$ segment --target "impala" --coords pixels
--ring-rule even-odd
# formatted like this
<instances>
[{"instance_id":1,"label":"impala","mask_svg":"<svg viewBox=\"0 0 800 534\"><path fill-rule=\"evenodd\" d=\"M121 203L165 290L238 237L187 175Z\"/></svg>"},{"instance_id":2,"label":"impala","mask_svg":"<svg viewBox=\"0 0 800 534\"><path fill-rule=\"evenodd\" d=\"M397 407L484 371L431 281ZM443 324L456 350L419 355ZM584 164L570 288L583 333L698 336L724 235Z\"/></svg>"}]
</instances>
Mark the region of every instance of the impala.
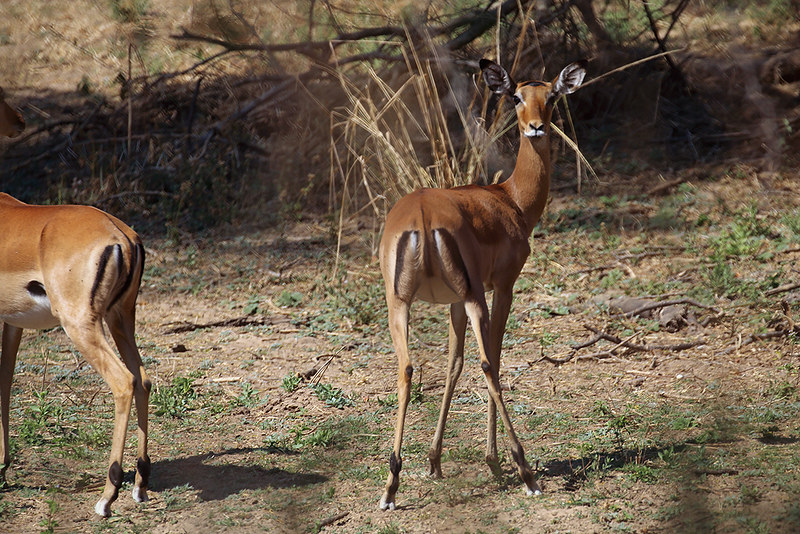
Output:
<instances>
[{"instance_id":1,"label":"impala","mask_svg":"<svg viewBox=\"0 0 800 534\"><path fill-rule=\"evenodd\" d=\"M25 123L20 114L5 102L4 93L3 89L0 87L0 137L15 137L21 133L25 127Z\"/></svg>"},{"instance_id":2,"label":"impala","mask_svg":"<svg viewBox=\"0 0 800 534\"><path fill-rule=\"evenodd\" d=\"M408 327L410 306L415 299L450 305L449 353L445 387L439 418L429 454L430 476L441 478L442 439L452 396L463 366L464 337L468 317L476 336L482 368L489 391L486 456L487 463L497 467L496 422L498 409L511 444L511 454L529 494L539 494L540 490L514 430L503 400L499 379L501 344L511 304L513 287L530 252L529 238L544 209L548 197L551 168L549 132L553 106L560 96L574 92L581 84L585 75L585 63L568 64L552 82L533 81L516 84L502 67L484 58L480 63L484 81L492 92L510 97L515 104L520 134L520 144L514 170L506 182L485 186L470 185L448 189L421 189L401 198L388 214L379 252L381 270L384 278L390 331L398 361L398 410L388 478L379 508L394 510L401 466L401 447L413 371L408 350ZM490 317L485 296L487 290L494 290Z\"/></svg>"},{"instance_id":3,"label":"impala","mask_svg":"<svg viewBox=\"0 0 800 534\"><path fill-rule=\"evenodd\" d=\"M95 208L86 206L37 206L25 204L4 193L0 193L0 321L3 325L2 348L0 355L0 413L2 420L0 483L5 483L5 472L10 462L9 443L9 410L11 385L22 332L24 328L43 329L61 325L86 359L110 386L116 408L111 452L104 491L95 508L96 513L105 517L110 516L110 505L117 498L123 477L122 465L123 451L132 401L135 397L138 426L138 448L133 497L138 502L146 501L150 464L147 449L148 401L151 384L144 370L134 337L135 308L144 262L144 249L138 235L120 220ZM116 356L105 335L103 327L104 318L123 361Z\"/></svg>"}]
</instances>

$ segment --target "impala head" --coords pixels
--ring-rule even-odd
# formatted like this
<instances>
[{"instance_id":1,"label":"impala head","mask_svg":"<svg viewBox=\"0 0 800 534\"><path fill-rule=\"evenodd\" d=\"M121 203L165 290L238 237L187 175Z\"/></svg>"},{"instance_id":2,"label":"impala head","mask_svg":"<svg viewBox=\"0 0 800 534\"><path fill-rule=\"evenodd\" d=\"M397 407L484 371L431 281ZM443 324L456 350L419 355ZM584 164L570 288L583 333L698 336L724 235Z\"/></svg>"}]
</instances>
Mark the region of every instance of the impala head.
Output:
<instances>
[{"instance_id":1,"label":"impala head","mask_svg":"<svg viewBox=\"0 0 800 534\"><path fill-rule=\"evenodd\" d=\"M533 138L543 137L548 133L553 106L560 96L572 93L582 84L585 75L586 61L580 61L567 65L553 81L529 81L516 84L503 67L487 59L480 59L480 66L484 79L490 90L499 95L505 95L511 98L515 106L520 130L526 137Z\"/></svg>"},{"instance_id":2,"label":"impala head","mask_svg":"<svg viewBox=\"0 0 800 534\"><path fill-rule=\"evenodd\" d=\"M4 97L4 92L2 88L0 88L0 136L15 137L21 133L25 127L25 123L20 114L5 102Z\"/></svg>"}]
</instances>

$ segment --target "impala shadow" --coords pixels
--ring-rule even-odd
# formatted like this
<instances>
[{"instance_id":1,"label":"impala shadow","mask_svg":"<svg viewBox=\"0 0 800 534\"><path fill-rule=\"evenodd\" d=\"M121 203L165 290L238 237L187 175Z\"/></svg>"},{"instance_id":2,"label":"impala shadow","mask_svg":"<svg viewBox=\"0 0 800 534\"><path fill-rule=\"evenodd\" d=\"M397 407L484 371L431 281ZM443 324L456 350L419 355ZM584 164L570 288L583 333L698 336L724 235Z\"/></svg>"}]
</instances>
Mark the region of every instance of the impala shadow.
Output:
<instances>
[{"instance_id":1,"label":"impala shadow","mask_svg":"<svg viewBox=\"0 0 800 534\"><path fill-rule=\"evenodd\" d=\"M581 487L587 479L587 473L591 471L614 470L621 469L630 464L638 465L658 458L659 454L667 450L673 453L682 454L686 449L685 444L673 444L667 447L650 447L642 449L617 449L580 458L573 458L549 461L542 466L542 476L547 478L554 477L561 477L565 479L565 490L574 491Z\"/></svg>"},{"instance_id":2,"label":"impala shadow","mask_svg":"<svg viewBox=\"0 0 800 534\"><path fill-rule=\"evenodd\" d=\"M208 453L169 460L157 461L152 464L152 471L150 489L159 492L187 484L199 492L198 497L205 501L221 500L245 490L298 487L320 484L328 480L327 476L311 473L296 473L278 468L267 469L257 465L242 465L238 463L225 463L225 457L236 455L245 455L258 452L271 452L275 449L261 448L236 448L217 453Z\"/></svg>"}]
</instances>

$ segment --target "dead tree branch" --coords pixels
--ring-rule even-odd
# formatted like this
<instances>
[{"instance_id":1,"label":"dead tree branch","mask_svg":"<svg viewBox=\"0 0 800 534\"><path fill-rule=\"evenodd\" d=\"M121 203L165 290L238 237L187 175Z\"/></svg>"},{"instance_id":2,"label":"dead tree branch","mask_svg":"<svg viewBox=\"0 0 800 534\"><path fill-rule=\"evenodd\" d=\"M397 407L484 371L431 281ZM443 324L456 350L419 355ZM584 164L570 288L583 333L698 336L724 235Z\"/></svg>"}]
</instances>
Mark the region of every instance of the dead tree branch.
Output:
<instances>
[{"instance_id":1,"label":"dead tree branch","mask_svg":"<svg viewBox=\"0 0 800 534\"><path fill-rule=\"evenodd\" d=\"M656 350L673 351L680 351L684 350L705 344L705 340L699 340L671 345L638 345L625 340L597 329L589 325L584 325L584 328L596 334L606 340L617 344L633 351L640 351L647 352Z\"/></svg>"},{"instance_id":2,"label":"dead tree branch","mask_svg":"<svg viewBox=\"0 0 800 534\"><path fill-rule=\"evenodd\" d=\"M628 312L610 315L611 318L628 317L636 316L651 310L676 305L686 304L705 309L710 310L718 314L721 313L717 308L700 303L692 299L686 298L670 300L647 304Z\"/></svg>"},{"instance_id":3,"label":"dead tree branch","mask_svg":"<svg viewBox=\"0 0 800 534\"><path fill-rule=\"evenodd\" d=\"M705 344L705 340L700 340L670 345L645 345L632 343L630 340L637 336L638 332L624 339L618 337L595 328L589 325L583 327L597 335L588 341L572 346L572 352L563 358L554 358L546 355L542 355L542 359L554 364L559 365L569 362L574 358L580 360L607 358L615 356L618 349L622 347L634 352L646 352L658 350L675 352L685 350ZM604 340L615 344L615 346L609 349L585 355L577 356L579 350L593 345L602 340Z\"/></svg>"},{"instance_id":4,"label":"dead tree branch","mask_svg":"<svg viewBox=\"0 0 800 534\"><path fill-rule=\"evenodd\" d=\"M791 291L795 289L800 288L800 282L794 283L785 284L781 286L765 291L765 296L770 296L781 293Z\"/></svg>"},{"instance_id":5,"label":"dead tree branch","mask_svg":"<svg viewBox=\"0 0 800 534\"><path fill-rule=\"evenodd\" d=\"M271 319L248 316L239 317L206 323L195 323L183 321L178 323L170 323L178 325L165 331L164 334L168 334L183 333L203 329L223 327L259 326L274 324L281 321L275 321Z\"/></svg>"}]
</instances>

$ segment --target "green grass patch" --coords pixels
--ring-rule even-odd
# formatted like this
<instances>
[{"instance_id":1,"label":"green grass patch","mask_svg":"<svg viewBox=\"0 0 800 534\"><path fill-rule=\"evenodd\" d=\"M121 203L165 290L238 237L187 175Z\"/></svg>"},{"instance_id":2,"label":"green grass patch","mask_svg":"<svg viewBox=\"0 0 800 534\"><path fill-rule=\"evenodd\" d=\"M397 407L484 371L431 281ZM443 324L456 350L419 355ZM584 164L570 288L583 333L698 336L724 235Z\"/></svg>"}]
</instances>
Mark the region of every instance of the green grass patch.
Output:
<instances>
[{"instance_id":1,"label":"green grass patch","mask_svg":"<svg viewBox=\"0 0 800 534\"><path fill-rule=\"evenodd\" d=\"M169 386L157 388L151 395L150 400L151 404L154 408L153 413L160 416L165 415L175 418L181 418L186 416L193 408L198 395L193 385L193 378L179 376L174 378Z\"/></svg>"}]
</instances>

